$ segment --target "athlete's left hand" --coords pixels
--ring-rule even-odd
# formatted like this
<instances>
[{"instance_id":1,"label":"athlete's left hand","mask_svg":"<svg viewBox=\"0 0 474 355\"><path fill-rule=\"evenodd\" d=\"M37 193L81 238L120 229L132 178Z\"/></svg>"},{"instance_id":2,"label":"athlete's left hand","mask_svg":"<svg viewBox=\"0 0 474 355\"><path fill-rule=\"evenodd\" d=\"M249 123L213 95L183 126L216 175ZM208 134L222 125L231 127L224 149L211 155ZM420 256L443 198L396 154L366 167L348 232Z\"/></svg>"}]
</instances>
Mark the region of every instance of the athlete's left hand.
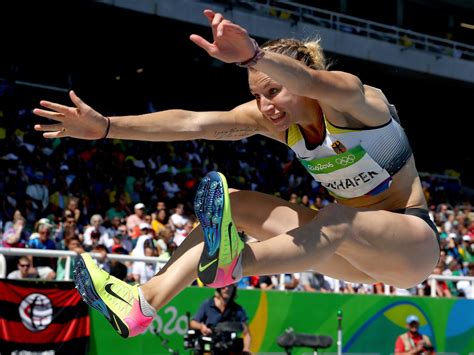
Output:
<instances>
[{"instance_id":1,"label":"athlete's left hand","mask_svg":"<svg viewBox=\"0 0 474 355\"><path fill-rule=\"evenodd\" d=\"M193 34L189 37L193 42L205 50L211 56L224 62L229 63L242 62L251 58L255 53L255 48L252 40L248 34L247 30L240 26L235 24L224 18L222 14L220 14L208 9L204 10L204 14L208 19L212 29L214 43L211 43L199 35Z\"/></svg>"}]
</instances>

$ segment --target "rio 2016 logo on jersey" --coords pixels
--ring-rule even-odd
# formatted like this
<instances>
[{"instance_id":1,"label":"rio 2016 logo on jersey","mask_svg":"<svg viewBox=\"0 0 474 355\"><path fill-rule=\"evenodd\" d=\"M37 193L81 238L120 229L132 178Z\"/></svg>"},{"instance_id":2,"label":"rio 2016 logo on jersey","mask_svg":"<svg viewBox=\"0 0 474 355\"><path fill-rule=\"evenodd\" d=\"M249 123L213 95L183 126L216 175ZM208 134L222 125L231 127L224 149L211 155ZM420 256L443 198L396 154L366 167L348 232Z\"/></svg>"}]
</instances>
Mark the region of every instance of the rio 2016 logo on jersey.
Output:
<instances>
[{"instance_id":1,"label":"rio 2016 logo on jersey","mask_svg":"<svg viewBox=\"0 0 474 355\"><path fill-rule=\"evenodd\" d=\"M318 171L329 168L333 168L335 166L330 162L326 162L328 163L321 164L321 163L314 165L307 165L307 168L311 171Z\"/></svg>"}]
</instances>

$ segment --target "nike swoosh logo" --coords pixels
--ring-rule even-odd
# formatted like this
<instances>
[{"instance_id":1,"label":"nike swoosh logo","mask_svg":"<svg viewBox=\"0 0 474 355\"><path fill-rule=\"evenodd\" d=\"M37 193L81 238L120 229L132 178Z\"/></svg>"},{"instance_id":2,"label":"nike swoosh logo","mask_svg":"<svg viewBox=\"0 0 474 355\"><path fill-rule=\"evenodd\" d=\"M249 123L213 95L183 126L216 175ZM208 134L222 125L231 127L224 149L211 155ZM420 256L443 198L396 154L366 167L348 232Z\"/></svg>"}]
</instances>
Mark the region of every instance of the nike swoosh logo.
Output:
<instances>
[{"instance_id":1,"label":"nike swoosh logo","mask_svg":"<svg viewBox=\"0 0 474 355\"><path fill-rule=\"evenodd\" d=\"M204 265L199 264L199 272L203 272L205 270L218 260L217 258L208 263Z\"/></svg>"},{"instance_id":2,"label":"nike swoosh logo","mask_svg":"<svg viewBox=\"0 0 474 355\"><path fill-rule=\"evenodd\" d=\"M231 252L231 256L233 255L232 250L233 249L232 246L232 237L231 232L232 228L231 230L233 224L231 221L228 225L228 233L229 241L229 245Z\"/></svg>"},{"instance_id":3,"label":"nike swoosh logo","mask_svg":"<svg viewBox=\"0 0 474 355\"><path fill-rule=\"evenodd\" d=\"M107 284L104 288L106 292L115 297L126 303L131 306L133 306L130 303L114 292L111 288L113 284L111 283L109 284Z\"/></svg>"},{"instance_id":4,"label":"nike swoosh logo","mask_svg":"<svg viewBox=\"0 0 474 355\"><path fill-rule=\"evenodd\" d=\"M116 331L120 334L118 335L122 335L122 331L117 321L115 316L112 313L112 317L116 326Z\"/></svg>"}]
</instances>

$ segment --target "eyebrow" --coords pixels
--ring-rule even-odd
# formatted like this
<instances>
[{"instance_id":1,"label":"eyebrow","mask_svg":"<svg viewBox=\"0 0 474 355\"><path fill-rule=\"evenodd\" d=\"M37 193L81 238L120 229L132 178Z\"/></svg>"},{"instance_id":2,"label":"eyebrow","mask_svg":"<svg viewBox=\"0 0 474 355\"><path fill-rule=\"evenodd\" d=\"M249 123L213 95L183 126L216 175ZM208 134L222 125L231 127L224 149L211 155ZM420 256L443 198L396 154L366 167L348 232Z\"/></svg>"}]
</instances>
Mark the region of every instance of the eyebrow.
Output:
<instances>
[{"instance_id":1,"label":"eyebrow","mask_svg":"<svg viewBox=\"0 0 474 355\"><path fill-rule=\"evenodd\" d=\"M269 86L273 85L277 85L277 83L273 80L270 78L265 78L263 81L263 89L265 89ZM249 83L249 89L252 93L254 91L252 86Z\"/></svg>"},{"instance_id":2,"label":"eyebrow","mask_svg":"<svg viewBox=\"0 0 474 355\"><path fill-rule=\"evenodd\" d=\"M270 82L266 82L263 86L263 89L266 89L269 85L270 87ZM254 91L252 87L250 85L249 87L250 91L252 92Z\"/></svg>"}]
</instances>

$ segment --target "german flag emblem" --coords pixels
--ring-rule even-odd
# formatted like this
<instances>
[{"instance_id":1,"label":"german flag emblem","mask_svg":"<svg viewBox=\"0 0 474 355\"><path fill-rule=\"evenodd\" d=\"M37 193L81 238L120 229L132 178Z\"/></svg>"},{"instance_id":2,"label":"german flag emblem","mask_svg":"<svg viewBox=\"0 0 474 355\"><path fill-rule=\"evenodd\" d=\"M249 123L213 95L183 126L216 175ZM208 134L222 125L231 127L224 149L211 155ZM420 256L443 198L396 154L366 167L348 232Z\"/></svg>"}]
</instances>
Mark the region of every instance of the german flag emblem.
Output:
<instances>
[{"instance_id":1,"label":"german flag emblem","mask_svg":"<svg viewBox=\"0 0 474 355\"><path fill-rule=\"evenodd\" d=\"M337 153L335 154L341 154L347 151L347 148L338 140L334 142L333 141L332 146L333 150Z\"/></svg>"}]
</instances>

